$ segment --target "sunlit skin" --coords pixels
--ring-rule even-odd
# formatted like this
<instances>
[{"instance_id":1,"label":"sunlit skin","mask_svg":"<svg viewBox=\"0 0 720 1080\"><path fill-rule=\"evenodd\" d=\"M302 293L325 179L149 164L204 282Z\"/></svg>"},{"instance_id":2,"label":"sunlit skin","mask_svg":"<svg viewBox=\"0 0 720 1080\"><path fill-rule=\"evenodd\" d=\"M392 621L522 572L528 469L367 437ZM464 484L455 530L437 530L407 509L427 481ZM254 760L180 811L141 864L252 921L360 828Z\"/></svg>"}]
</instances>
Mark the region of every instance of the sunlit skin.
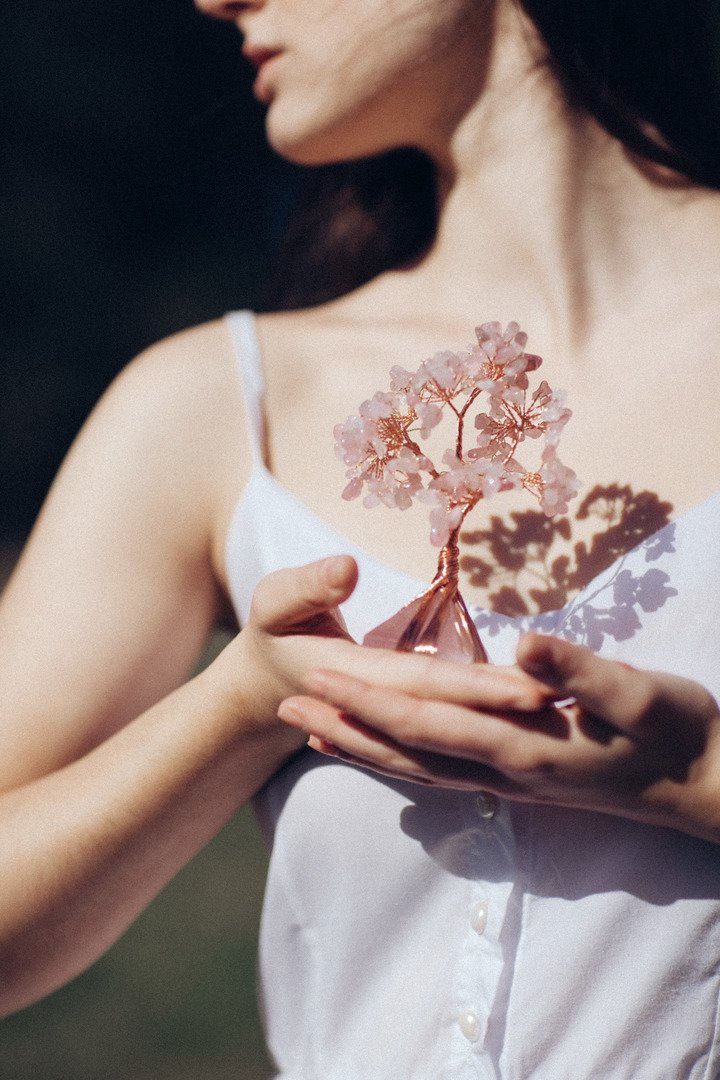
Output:
<instances>
[{"instance_id":1,"label":"sunlit skin","mask_svg":"<svg viewBox=\"0 0 720 1080\"><path fill-rule=\"evenodd\" d=\"M309 0L276 0L235 4L201 0L202 11L234 20L248 43L282 48L263 89L268 139L280 154L307 165L346 160L403 145L419 146L433 157L440 170L441 217L435 244L414 269L389 273L326 309L352 324L387 316L391 336L399 321L457 327L482 296L483 318L507 311L529 328L538 351L552 358L553 380L568 387L576 417L568 432L564 454L585 481L600 479L596 457L599 412L605 433L626 430L604 467L654 480L679 511L712 494L719 479L706 467L693 470L656 446L657 403L668 405L676 391L688 401L685 366L658 374L646 338L688 337L688 360L716 320L720 202L717 193L668 185L659 170L642 170L589 119L571 114L541 60L541 48L533 29L514 4L373 0L362 4ZM387 657L380 677L373 658L366 672L310 671L303 679L305 694L289 696L280 706L279 717L309 735L311 747L393 776L452 787L485 788L516 798L600 809L720 840L719 720L717 704L701 686L673 676L630 669L558 639L527 635L520 640L511 690L497 700L509 673L481 667L457 680L452 702L444 679L412 680L407 657ZM574 696L575 704L555 711L562 725L551 731L517 709L514 694L536 687L535 675L559 699ZM282 671L285 643L251 622L243 632L255 664ZM613 383L642 386L646 414L631 418L635 462L629 464L626 401L606 392ZM701 444L720 449L710 405L693 402ZM283 473L293 432L278 424L272 446L276 471ZM278 332L270 318L264 339L269 352L292 331L292 314ZM287 482L318 507L302 465ZM717 399L719 365L703 365L708 400ZM677 290L696 315L678 325ZM296 410L313 432L322 426L305 408ZM324 500L322 516L349 524ZM371 534L379 552L384 521ZM667 728L673 728L673 754L667 754ZM404 560L420 547L402 543ZM346 583L356 570L345 562Z\"/></svg>"}]
</instances>

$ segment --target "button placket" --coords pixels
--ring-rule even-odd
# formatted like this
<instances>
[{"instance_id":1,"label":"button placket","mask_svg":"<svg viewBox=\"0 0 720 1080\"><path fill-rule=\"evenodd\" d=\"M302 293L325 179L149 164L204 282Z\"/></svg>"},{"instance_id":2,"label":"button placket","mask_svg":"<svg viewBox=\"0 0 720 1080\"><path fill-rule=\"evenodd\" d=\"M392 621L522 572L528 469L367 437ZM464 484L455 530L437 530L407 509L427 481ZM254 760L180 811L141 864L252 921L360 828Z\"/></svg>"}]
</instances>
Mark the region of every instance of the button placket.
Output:
<instances>
[{"instance_id":1,"label":"button placket","mask_svg":"<svg viewBox=\"0 0 720 1080\"><path fill-rule=\"evenodd\" d=\"M466 932L462 958L458 966L455 985L455 1024L457 1053L464 1045L464 1053L479 1061L482 1056L486 1028L501 977L504 961L499 939L509 898L512 891L516 865L515 841L510 815L494 792L481 791L474 794L468 804L470 816L467 822L473 845L474 883L470 885L464 917Z\"/></svg>"}]
</instances>

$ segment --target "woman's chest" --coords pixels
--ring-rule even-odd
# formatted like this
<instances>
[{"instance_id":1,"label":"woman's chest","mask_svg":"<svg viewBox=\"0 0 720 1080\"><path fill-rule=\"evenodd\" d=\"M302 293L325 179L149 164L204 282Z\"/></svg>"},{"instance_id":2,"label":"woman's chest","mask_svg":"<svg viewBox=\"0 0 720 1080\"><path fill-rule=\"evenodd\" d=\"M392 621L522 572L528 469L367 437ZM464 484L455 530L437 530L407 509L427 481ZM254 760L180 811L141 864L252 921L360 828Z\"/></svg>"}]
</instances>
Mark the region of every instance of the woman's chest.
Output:
<instances>
[{"instance_id":1,"label":"woman's chest","mask_svg":"<svg viewBox=\"0 0 720 1080\"><path fill-rule=\"evenodd\" d=\"M582 485L567 514L550 520L527 491L510 491L480 502L466 519L460 536L462 593L469 603L510 617L560 609L617 559L720 489L720 428L716 421L720 396L720 329L714 334L711 320L698 318L678 327L676 319L655 326L652 337L636 322L608 321L603 339L572 360L547 356L531 387L544 376L552 386L565 389L573 416L562 434L559 457L576 472ZM368 511L360 501L341 500L345 468L334 452L333 429L378 389L387 390L390 366L398 363L412 370L427 354L422 345L398 339L385 345L382 366L363 332L313 326L310 333L292 335L275 327L264 323L261 334L267 384L268 458L274 476L322 519L376 559L420 581L432 578L438 551L430 545L427 508L416 504L405 512L380 506ZM431 438L440 469L443 446L455 447L458 424L450 412ZM465 450L474 445L476 429L466 426ZM538 454L528 440L528 466Z\"/></svg>"}]
</instances>

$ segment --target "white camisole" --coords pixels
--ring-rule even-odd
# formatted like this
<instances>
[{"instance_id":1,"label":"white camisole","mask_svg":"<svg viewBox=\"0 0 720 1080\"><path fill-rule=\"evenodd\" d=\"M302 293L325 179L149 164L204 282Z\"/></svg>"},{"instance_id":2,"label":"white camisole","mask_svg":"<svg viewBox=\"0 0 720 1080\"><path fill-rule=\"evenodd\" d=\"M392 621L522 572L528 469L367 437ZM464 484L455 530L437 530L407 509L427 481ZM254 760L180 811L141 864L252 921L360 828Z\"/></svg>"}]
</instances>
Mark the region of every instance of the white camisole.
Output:
<instances>
[{"instance_id":1,"label":"white camisole","mask_svg":"<svg viewBox=\"0 0 720 1080\"><path fill-rule=\"evenodd\" d=\"M597 813L500 801L498 806L469 794L393 781L305 749L273 777L253 801L272 852L261 928L260 982L268 1043L282 1080L716 1080L720 1075L720 847L676 832ZM471 608L492 663L512 663L519 633L531 627L586 643L605 656L694 678L720 697L720 491L619 558L562 610L538 616L503 617ZM253 588L265 573L337 553L350 553L359 562L359 584L342 611L356 640L427 586L369 556L315 514L273 478L263 462L263 374L252 312L228 313L245 398L254 459L252 474L234 513L227 539L227 575L240 626L247 618Z\"/></svg>"}]
</instances>

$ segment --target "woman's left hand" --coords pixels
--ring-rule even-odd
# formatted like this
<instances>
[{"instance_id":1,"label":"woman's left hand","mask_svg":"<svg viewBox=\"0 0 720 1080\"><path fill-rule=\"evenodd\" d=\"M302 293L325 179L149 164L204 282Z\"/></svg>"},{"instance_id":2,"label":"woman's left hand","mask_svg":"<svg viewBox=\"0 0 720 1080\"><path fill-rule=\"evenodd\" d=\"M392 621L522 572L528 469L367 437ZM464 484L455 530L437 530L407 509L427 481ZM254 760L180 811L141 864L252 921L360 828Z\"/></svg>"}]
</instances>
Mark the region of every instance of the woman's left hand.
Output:
<instances>
[{"instance_id":1,"label":"woman's left hand","mask_svg":"<svg viewBox=\"0 0 720 1080\"><path fill-rule=\"evenodd\" d=\"M311 696L287 697L277 713L284 721L311 734L310 747L395 778L442 787L489 791L513 799L597 810L670 827L720 843L720 711L714 698L698 683L671 674L633 669L624 663L602 659L589 650L554 637L526 633L517 646L518 667L550 687L558 704L530 711L491 709L483 700L483 680L479 678L477 691L425 697L330 671L311 671L303 684Z\"/></svg>"}]
</instances>

